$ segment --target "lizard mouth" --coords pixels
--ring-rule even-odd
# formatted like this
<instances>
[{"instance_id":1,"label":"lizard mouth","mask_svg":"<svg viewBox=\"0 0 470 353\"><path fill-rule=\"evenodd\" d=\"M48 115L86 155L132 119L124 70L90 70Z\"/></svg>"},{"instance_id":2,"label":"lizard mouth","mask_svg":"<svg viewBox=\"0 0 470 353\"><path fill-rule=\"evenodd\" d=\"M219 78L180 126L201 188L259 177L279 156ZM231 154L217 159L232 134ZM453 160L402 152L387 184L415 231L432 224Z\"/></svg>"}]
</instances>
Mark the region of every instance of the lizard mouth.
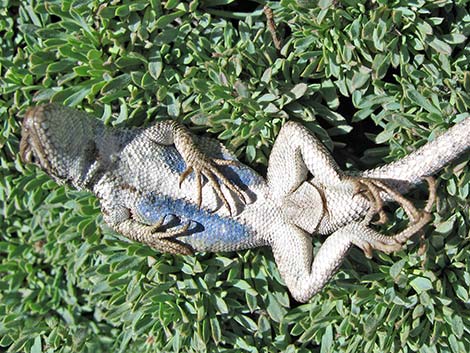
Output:
<instances>
[{"instance_id":1,"label":"lizard mouth","mask_svg":"<svg viewBox=\"0 0 470 353\"><path fill-rule=\"evenodd\" d=\"M47 127L45 108L48 107L43 105L30 108L26 113L23 122L20 145L20 155L23 162L35 164L45 169L50 171L51 167L48 161L47 145L46 141L50 140L48 136L48 125Z\"/></svg>"}]
</instances>

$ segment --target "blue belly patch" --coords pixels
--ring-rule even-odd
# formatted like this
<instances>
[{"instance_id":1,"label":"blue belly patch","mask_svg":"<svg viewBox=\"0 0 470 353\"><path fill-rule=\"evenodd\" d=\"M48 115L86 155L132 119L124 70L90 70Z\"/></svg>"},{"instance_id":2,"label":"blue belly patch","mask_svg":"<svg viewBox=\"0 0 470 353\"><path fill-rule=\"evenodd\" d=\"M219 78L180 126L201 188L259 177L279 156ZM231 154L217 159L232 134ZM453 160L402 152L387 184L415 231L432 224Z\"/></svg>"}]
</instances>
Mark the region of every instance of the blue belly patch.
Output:
<instances>
[{"instance_id":1,"label":"blue belly patch","mask_svg":"<svg viewBox=\"0 0 470 353\"><path fill-rule=\"evenodd\" d=\"M222 217L216 214L200 208L192 203L182 199L174 199L169 197L156 194L149 194L143 198L141 202L136 206L140 217L150 224L154 224L164 219L163 227L169 229L176 229L181 227L190 222L190 228L184 233L188 235L177 237L178 240L190 245L196 250L203 251L209 250L216 251L230 250L232 248L249 241L250 237L250 232L247 226L239 223L232 219Z\"/></svg>"}]
</instances>

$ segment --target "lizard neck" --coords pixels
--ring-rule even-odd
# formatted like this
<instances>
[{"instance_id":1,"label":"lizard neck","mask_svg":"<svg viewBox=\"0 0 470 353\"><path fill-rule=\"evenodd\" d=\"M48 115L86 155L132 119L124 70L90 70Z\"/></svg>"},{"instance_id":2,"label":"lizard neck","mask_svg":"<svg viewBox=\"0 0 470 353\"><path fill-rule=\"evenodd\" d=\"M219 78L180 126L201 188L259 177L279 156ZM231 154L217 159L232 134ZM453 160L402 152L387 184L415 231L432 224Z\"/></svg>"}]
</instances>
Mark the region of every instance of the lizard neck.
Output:
<instances>
[{"instance_id":1,"label":"lizard neck","mask_svg":"<svg viewBox=\"0 0 470 353\"><path fill-rule=\"evenodd\" d=\"M71 163L68 170L68 182L77 189L92 191L93 187L100 178L104 172L103 166L101 160L100 146L107 129L101 124L96 124L93 129L89 133L88 140L84 144L81 152Z\"/></svg>"},{"instance_id":2,"label":"lizard neck","mask_svg":"<svg viewBox=\"0 0 470 353\"><path fill-rule=\"evenodd\" d=\"M123 129L111 128L101 125L95 128L93 152L85 163L83 163L81 171L75 180L76 186L90 191L94 191L96 187L104 178L115 170L122 158L123 149L136 137L136 129Z\"/></svg>"},{"instance_id":3,"label":"lizard neck","mask_svg":"<svg viewBox=\"0 0 470 353\"><path fill-rule=\"evenodd\" d=\"M96 185L103 178L106 173L110 171L118 160L122 149L123 143L122 131L118 129L114 129L108 128L101 124L97 124L94 129L84 153L78 159L74 168L71 168L70 173L72 185L77 188L92 191Z\"/></svg>"}]
</instances>

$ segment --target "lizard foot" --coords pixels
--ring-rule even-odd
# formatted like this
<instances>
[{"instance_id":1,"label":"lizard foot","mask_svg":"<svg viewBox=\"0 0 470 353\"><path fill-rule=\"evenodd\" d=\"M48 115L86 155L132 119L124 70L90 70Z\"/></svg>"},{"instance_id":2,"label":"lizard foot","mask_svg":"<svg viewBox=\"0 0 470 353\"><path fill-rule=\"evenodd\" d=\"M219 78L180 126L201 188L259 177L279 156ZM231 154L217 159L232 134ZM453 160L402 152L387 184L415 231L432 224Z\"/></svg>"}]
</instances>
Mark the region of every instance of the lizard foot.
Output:
<instances>
[{"instance_id":1,"label":"lizard foot","mask_svg":"<svg viewBox=\"0 0 470 353\"><path fill-rule=\"evenodd\" d=\"M193 255L192 249L186 245L177 242L173 240L165 239L156 239L146 244L157 250L162 252L167 253L178 255Z\"/></svg>"},{"instance_id":2,"label":"lizard foot","mask_svg":"<svg viewBox=\"0 0 470 353\"><path fill-rule=\"evenodd\" d=\"M189 228L191 224L191 220L182 225L161 231L161 227L163 223L163 219L161 221L154 225L148 226L147 231L149 232L149 236L147 238L150 246L159 249L161 245L164 247L164 251L169 253L178 254L192 255L193 253L189 246L183 244L175 240L176 237L187 235L186 233Z\"/></svg>"},{"instance_id":3,"label":"lizard foot","mask_svg":"<svg viewBox=\"0 0 470 353\"><path fill-rule=\"evenodd\" d=\"M241 189L221 173L217 167L219 166L234 165L238 164L235 160L215 159L211 159L198 152L197 157L189 158L186 162L188 166L185 171L181 174L179 182L180 188L183 181L187 178L190 173L194 172L197 185L197 198L196 202L199 208L201 207L202 197L202 176L206 177L215 191L217 195L221 200L232 216L232 209L221 189L220 184L224 184L228 189L236 194L242 202L246 204L247 201Z\"/></svg>"},{"instance_id":4,"label":"lizard foot","mask_svg":"<svg viewBox=\"0 0 470 353\"><path fill-rule=\"evenodd\" d=\"M173 227L164 231L160 231L163 224L163 220L162 220L157 223L149 226L145 226L152 235L157 237L159 239L163 239L174 238L180 236L187 235L186 232L189 228L191 224L191 221L186 222L186 223L179 226Z\"/></svg>"},{"instance_id":5,"label":"lizard foot","mask_svg":"<svg viewBox=\"0 0 470 353\"><path fill-rule=\"evenodd\" d=\"M189 255L193 254L192 248L176 240L175 238L185 235L190 225L190 222L185 223L184 225L163 231L161 229L164 220L163 219L155 224L151 225L144 224L132 219L128 219L118 224L115 228L118 232L133 240L141 242L159 251L168 253Z\"/></svg>"},{"instance_id":6,"label":"lizard foot","mask_svg":"<svg viewBox=\"0 0 470 353\"><path fill-rule=\"evenodd\" d=\"M369 258L372 257L372 250L379 250L386 253L390 253L401 249L407 240L417 233L422 233L424 226L431 220L431 216L430 212L436 198L436 187L435 180L430 177L425 177L429 187L429 196L425 208L422 210L418 210L406 199L395 191L383 184L380 188L385 192L392 196L399 204L403 206L410 219L410 223L406 229L392 236L387 236L376 233L374 236L365 238L357 239L354 243L364 251L365 256Z\"/></svg>"},{"instance_id":7,"label":"lizard foot","mask_svg":"<svg viewBox=\"0 0 470 353\"><path fill-rule=\"evenodd\" d=\"M403 245L397 241L393 237L389 237L381 235L375 238L369 239L355 239L354 244L362 250L367 258L371 259L373 256L373 250L378 250L387 253L391 253L397 251L401 249Z\"/></svg>"},{"instance_id":8,"label":"lizard foot","mask_svg":"<svg viewBox=\"0 0 470 353\"><path fill-rule=\"evenodd\" d=\"M436 183L434 178L430 177L426 177L425 179L428 184L429 193L428 198L426 205L423 210L419 212L419 217L405 229L401 232L394 236L402 244L408 240L413 234L422 232L423 228L431 219L431 214L430 214L432 207L435 202L436 198ZM409 221L412 221L411 217Z\"/></svg>"},{"instance_id":9,"label":"lizard foot","mask_svg":"<svg viewBox=\"0 0 470 353\"><path fill-rule=\"evenodd\" d=\"M221 183L232 192L246 205L247 200L241 189L234 183L230 180L219 170L219 166L234 165L239 163L234 160L227 160L219 158L212 158L207 156L195 143L190 134L184 126L174 121L171 122L174 138L174 144L186 164L186 168L180 176L179 183L180 187L183 182L190 174L194 172L196 182L197 196L196 203L200 208L202 203L202 180L204 176L207 179L217 195L221 200L232 216L232 210L230 204L221 189Z\"/></svg>"},{"instance_id":10,"label":"lizard foot","mask_svg":"<svg viewBox=\"0 0 470 353\"><path fill-rule=\"evenodd\" d=\"M372 179L358 178L360 179L354 180L354 194L362 194L368 199L371 204L371 206L364 220L364 224L368 224L377 213L379 216L379 220L374 223L379 224L384 224L387 222L388 218L383 210L383 201L380 195L381 187L380 182Z\"/></svg>"}]
</instances>

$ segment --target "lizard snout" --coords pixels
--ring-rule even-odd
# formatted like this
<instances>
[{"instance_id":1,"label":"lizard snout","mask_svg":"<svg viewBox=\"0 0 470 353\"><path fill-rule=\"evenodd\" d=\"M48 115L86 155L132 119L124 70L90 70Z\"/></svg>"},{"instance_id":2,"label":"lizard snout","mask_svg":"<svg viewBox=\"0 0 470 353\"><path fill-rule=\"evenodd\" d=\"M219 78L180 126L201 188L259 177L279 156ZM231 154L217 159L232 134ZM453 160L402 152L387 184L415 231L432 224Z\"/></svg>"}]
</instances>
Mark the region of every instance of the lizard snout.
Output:
<instances>
[{"instance_id":1,"label":"lizard snout","mask_svg":"<svg viewBox=\"0 0 470 353\"><path fill-rule=\"evenodd\" d=\"M29 109L26 113L23 122L20 145L20 156L23 162L28 163L36 164L47 169L49 166L46 150L44 147L44 143L48 138L47 125L45 121L45 109L48 105L40 105Z\"/></svg>"}]
</instances>

